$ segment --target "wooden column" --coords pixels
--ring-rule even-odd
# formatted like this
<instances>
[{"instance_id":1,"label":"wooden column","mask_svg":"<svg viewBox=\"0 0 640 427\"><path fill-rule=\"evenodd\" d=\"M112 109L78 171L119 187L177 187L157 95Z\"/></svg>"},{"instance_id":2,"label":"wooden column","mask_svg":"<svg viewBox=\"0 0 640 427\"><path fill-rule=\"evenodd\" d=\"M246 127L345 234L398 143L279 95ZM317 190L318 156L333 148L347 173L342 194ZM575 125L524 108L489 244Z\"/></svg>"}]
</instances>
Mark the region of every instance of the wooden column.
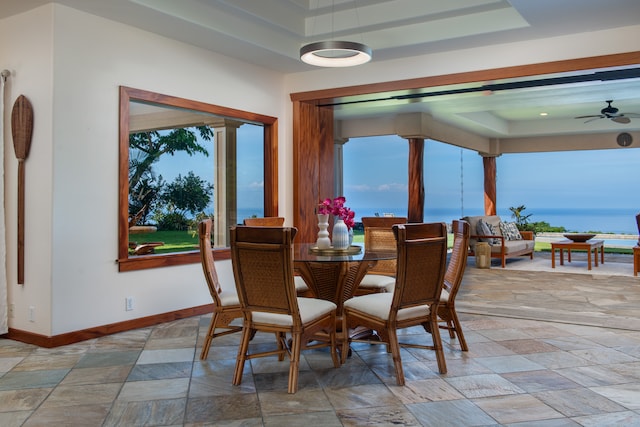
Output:
<instances>
[{"instance_id":1,"label":"wooden column","mask_svg":"<svg viewBox=\"0 0 640 427\"><path fill-rule=\"evenodd\" d=\"M316 213L317 206L321 199L334 197L334 149L333 110L329 108L322 108L310 103L293 101L293 183L294 197L293 201L294 215L294 225L299 229L295 238L296 242L313 242L317 239L318 223Z\"/></svg>"},{"instance_id":2,"label":"wooden column","mask_svg":"<svg viewBox=\"0 0 640 427\"><path fill-rule=\"evenodd\" d=\"M424 202L425 196L423 172L424 164L424 138L408 138L409 145L408 166L408 222L413 223L420 223L424 221Z\"/></svg>"},{"instance_id":3,"label":"wooden column","mask_svg":"<svg viewBox=\"0 0 640 427\"><path fill-rule=\"evenodd\" d=\"M484 205L485 215L496 215L496 156L483 156L484 178Z\"/></svg>"}]
</instances>

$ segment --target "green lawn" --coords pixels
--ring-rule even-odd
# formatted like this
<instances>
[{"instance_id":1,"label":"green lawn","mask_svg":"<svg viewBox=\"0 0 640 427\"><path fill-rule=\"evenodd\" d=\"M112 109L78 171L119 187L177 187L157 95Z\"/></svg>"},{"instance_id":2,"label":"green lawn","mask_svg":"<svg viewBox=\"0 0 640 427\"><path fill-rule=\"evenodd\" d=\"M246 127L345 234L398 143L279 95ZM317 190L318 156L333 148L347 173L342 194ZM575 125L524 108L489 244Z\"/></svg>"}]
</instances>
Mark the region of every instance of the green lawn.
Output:
<instances>
[{"instance_id":1,"label":"green lawn","mask_svg":"<svg viewBox=\"0 0 640 427\"><path fill-rule=\"evenodd\" d=\"M158 232L129 234L129 242L134 242L138 244L141 244L153 242L163 242L165 245L154 248L156 254L179 252L197 250L198 248L198 238L197 234L193 235L188 231L156 231Z\"/></svg>"},{"instance_id":2,"label":"green lawn","mask_svg":"<svg viewBox=\"0 0 640 427\"><path fill-rule=\"evenodd\" d=\"M168 253L198 250L198 239L197 235L193 235L188 231L158 231L153 233L147 233L133 234L129 235L130 242L135 242L138 244L153 242L163 242L164 245L156 248L154 253ZM632 249L618 248L605 248L605 253L610 253L633 254ZM550 252L551 248L550 243L544 242L536 242L535 247L535 251L543 251ZM354 231L354 243L364 243L364 236L362 231ZM453 235L449 234L448 247L451 248L453 241Z\"/></svg>"}]
</instances>

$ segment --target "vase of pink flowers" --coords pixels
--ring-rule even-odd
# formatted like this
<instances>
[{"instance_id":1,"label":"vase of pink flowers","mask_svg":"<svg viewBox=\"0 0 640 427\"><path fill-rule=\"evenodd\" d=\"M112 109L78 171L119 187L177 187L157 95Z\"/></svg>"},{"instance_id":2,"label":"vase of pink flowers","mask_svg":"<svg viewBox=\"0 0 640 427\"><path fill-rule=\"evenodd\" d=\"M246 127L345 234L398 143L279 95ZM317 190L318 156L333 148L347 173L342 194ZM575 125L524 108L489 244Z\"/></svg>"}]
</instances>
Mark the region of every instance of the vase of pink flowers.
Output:
<instances>
[{"instance_id":1,"label":"vase of pink flowers","mask_svg":"<svg viewBox=\"0 0 640 427\"><path fill-rule=\"evenodd\" d=\"M327 198L319 204L318 214L334 215L334 223L332 235L333 249L343 250L346 249L350 246L350 232L355 224L355 212L344 205L346 201L345 197L341 196L332 199Z\"/></svg>"}]
</instances>

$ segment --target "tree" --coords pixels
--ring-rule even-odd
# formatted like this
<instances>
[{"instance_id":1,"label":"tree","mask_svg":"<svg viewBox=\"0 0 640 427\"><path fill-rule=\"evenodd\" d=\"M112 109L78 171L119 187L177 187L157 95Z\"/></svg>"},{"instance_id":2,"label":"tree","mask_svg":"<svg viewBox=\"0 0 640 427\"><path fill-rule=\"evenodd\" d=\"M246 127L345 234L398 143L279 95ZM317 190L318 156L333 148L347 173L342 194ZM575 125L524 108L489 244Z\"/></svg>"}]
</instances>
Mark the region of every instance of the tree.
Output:
<instances>
[{"instance_id":1,"label":"tree","mask_svg":"<svg viewBox=\"0 0 640 427\"><path fill-rule=\"evenodd\" d=\"M172 183L166 185L160 197L172 210L176 210L183 213L187 212L193 215L203 211L210 202L213 191L213 185L195 175L191 170L184 178L179 174Z\"/></svg>"},{"instance_id":2,"label":"tree","mask_svg":"<svg viewBox=\"0 0 640 427\"><path fill-rule=\"evenodd\" d=\"M533 214L523 215L523 211L527 208L523 205L516 207L510 207L509 209L512 213L512 217L514 217L516 221L515 220L518 229L523 230L528 230L529 219Z\"/></svg>"},{"instance_id":3,"label":"tree","mask_svg":"<svg viewBox=\"0 0 640 427\"><path fill-rule=\"evenodd\" d=\"M131 134L129 138L129 217L138 216L141 221L146 221L147 216L156 206L164 184L162 176L156 177L152 167L164 153L172 155L178 152L184 152L190 155L201 153L208 157L208 151L199 141L198 136L205 141L213 140L213 130L207 126L199 126L197 127L172 129L168 131L150 131Z\"/></svg>"}]
</instances>

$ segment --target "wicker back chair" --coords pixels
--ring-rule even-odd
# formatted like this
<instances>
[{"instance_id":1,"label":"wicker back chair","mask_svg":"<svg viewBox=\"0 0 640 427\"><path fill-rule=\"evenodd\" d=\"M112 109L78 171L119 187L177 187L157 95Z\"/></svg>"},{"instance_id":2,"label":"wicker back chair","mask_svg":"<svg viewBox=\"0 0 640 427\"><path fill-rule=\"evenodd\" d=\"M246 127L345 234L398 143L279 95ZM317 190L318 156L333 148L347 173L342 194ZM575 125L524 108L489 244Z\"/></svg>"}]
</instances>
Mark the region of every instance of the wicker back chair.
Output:
<instances>
[{"instance_id":1,"label":"wicker back chair","mask_svg":"<svg viewBox=\"0 0 640 427\"><path fill-rule=\"evenodd\" d=\"M455 299L462 281L467 262L470 233L469 223L462 220L454 220L452 223L452 231L454 235L454 239L452 251L445 275L443 289L438 310L438 316L444 324L440 323L440 328L444 329L448 329L450 338L458 338L460 346L463 351L468 351L468 347L455 309Z\"/></svg>"},{"instance_id":2,"label":"wicker back chair","mask_svg":"<svg viewBox=\"0 0 640 427\"><path fill-rule=\"evenodd\" d=\"M254 217L252 218L246 218L243 220L243 224L249 226L270 226L281 227L284 225L285 217Z\"/></svg>"},{"instance_id":3,"label":"wicker back chair","mask_svg":"<svg viewBox=\"0 0 640 427\"><path fill-rule=\"evenodd\" d=\"M242 318L242 313L235 286L236 285L223 287L219 281L215 266L212 249L211 240L212 219L205 219L198 224L200 256L204 275L212 298L214 303L214 308L210 324L202 349L200 357L203 360L207 358L213 338L232 333L242 331L242 326L229 325L235 319ZM215 333L216 328L226 328L222 332Z\"/></svg>"},{"instance_id":4,"label":"wicker back chair","mask_svg":"<svg viewBox=\"0 0 640 427\"><path fill-rule=\"evenodd\" d=\"M396 241L392 229L393 225L407 223L407 217L362 217L362 221L364 228L364 241L365 249L384 250L396 251ZM396 266L396 260L382 260L377 262L375 266L370 268L358 286L357 294L360 295L369 293L384 292L391 292L395 286Z\"/></svg>"},{"instance_id":5,"label":"wicker back chair","mask_svg":"<svg viewBox=\"0 0 640 427\"><path fill-rule=\"evenodd\" d=\"M303 348L331 347L331 354L335 368L340 366L336 348L336 305L329 301L311 298L297 297L295 289L293 271L292 242L297 230L293 228L281 227L259 227L240 226L231 228L231 256L238 294L244 317L243 332L235 367L233 385L239 385L242 379L245 361L252 358L278 355L280 361L287 355L290 359L288 393L297 392L300 353ZM249 354L249 343L252 333L257 331L275 332L278 339L277 349ZM329 335L329 341L309 346L310 339L317 333L323 333ZM291 345L289 351L286 340L286 333L291 334Z\"/></svg>"},{"instance_id":6,"label":"wicker back chair","mask_svg":"<svg viewBox=\"0 0 640 427\"><path fill-rule=\"evenodd\" d=\"M255 217L253 218L245 218L243 221L244 225L249 226L283 227L285 219L284 217ZM308 286L304 280L298 274L294 278L297 294L300 296L312 296Z\"/></svg>"},{"instance_id":7,"label":"wicker back chair","mask_svg":"<svg viewBox=\"0 0 640 427\"><path fill-rule=\"evenodd\" d=\"M400 353L400 345L435 350L439 371L443 375L447 370L438 325L437 308L442 290L447 257L447 232L445 223L396 224L393 229L397 237L397 248L398 252L396 285L393 293L376 293L352 298L344 303L343 314L343 330L363 326L376 330L392 354L395 369L397 384L402 386L405 382ZM411 327L421 324L432 336L433 346L398 343L397 329Z\"/></svg>"}]
</instances>

